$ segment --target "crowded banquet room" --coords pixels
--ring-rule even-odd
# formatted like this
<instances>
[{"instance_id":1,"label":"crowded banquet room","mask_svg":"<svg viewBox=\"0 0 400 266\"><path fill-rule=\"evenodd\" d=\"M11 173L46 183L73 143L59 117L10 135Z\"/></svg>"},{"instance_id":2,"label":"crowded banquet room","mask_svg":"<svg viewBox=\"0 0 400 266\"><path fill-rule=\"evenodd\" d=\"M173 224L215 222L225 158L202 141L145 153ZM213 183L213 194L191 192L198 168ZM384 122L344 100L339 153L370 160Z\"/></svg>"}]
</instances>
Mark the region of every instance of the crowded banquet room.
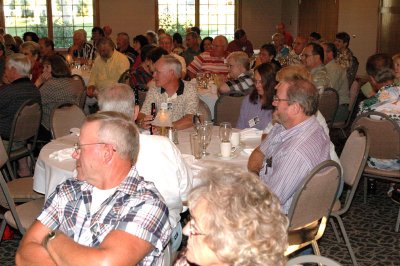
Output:
<instances>
[{"instance_id":1,"label":"crowded banquet room","mask_svg":"<svg viewBox=\"0 0 400 266\"><path fill-rule=\"evenodd\" d=\"M197 265L275 266L284 265L400 265L400 45L400 0L33 0L0 0L0 265L155 265L166 266Z\"/></svg>"}]
</instances>

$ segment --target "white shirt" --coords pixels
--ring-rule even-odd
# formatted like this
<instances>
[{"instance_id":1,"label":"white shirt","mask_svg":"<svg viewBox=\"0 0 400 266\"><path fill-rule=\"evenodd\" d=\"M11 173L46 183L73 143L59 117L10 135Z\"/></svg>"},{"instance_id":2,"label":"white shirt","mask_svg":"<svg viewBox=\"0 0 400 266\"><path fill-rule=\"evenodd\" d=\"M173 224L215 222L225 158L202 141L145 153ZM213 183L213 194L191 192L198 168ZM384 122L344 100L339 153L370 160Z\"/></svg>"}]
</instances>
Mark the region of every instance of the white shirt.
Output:
<instances>
[{"instance_id":1,"label":"white shirt","mask_svg":"<svg viewBox=\"0 0 400 266\"><path fill-rule=\"evenodd\" d=\"M180 213L184 210L183 207L182 201L186 201L188 194L192 188L193 175L191 169L187 166L178 149L168 138L160 136L148 135L140 134L140 149L136 165L139 175L143 177L144 180L153 182L155 186L163 197L169 210L169 218L172 228L175 228L180 219Z\"/></svg>"}]
</instances>

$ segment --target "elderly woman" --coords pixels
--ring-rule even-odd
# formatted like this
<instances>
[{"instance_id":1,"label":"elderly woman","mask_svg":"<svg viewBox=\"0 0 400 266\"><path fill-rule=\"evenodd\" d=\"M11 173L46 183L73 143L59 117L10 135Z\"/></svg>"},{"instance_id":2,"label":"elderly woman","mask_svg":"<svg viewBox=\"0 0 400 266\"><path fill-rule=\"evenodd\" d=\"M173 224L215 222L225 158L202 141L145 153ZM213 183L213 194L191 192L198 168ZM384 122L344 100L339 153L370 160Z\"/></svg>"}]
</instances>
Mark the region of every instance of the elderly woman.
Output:
<instances>
[{"instance_id":1,"label":"elderly woman","mask_svg":"<svg viewBox=\"0 0 400 266\"><path fill-rule=\"evenodd\" d=\"M30 61L32 66L31 73L31 80L34 84L35 83L43 71L43 67L40 61L40 48L39 44L33 41L27 41L23 43L22 43L20 47L20 51L26 56L27 56Z\"/></svg>"},{"instance_id":2,"label":"elderly woman","mask_svg":"<svg viewBox=\"0 0 400 266\"><path fill-rule=\"evenodd\" d=\"M287 235L288 219L282 212L279 200L259 179L256 175L239 169L213 169L202 176L203 183L192 190L188 199L189 207L192 219L185 227L183 231L188 237L186 256L187 261L200 265L272 265L276 266L285 265L285 258L284 253L287 247ZM175 265L184 265L185 259L181 257Z\"/></svg>"},{"instance_id":3,"label":"elderly woman","mask_svg":"<svg viewBox=\"0 0 400 266\"><path fill-rule=\"evenodd\" d=\"M248 128L256 128L262 130L272 121L272 114L273 108L272 104L275 91L275 87L277 83L275 79L276 71L276 66L270 63L264 63L254 68L254 77L255 89L248 95L244 98L241 107L239 118L236 127L241 129Z\"/></svg>"},{"instance_id":4,"label":"elderly woman","mask_svg":"<svg viewBox=\"0 0 400 266\"><path fill-rule=\"evenodd\" d=\"M58 55L48 56L43 62L44 68L43 75L39 78L44 81L43 85L39 88L42 100L42 108L43 112L41 125L42 124L41 137L40 139L46 140L49 136L50 126L50 116L53 109L59 105L65 103L70 103L79 104L79 100L84 88L82 83L73 79L71 76L70 68L64 58Z\"/></svg>"}]
</instances>

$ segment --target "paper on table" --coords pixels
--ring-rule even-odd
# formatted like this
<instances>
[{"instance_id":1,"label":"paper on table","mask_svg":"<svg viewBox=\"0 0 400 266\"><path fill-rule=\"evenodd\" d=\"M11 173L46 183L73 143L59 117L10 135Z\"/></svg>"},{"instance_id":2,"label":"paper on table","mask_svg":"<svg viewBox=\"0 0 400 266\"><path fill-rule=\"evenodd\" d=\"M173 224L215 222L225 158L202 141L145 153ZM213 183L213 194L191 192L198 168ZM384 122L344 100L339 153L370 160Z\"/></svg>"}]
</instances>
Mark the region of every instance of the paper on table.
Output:
<instances>
[{"instance_id":1,"label":"paper on table","mask_svg":"<svg viewBox=\"0 0 400 266\"><path fill-rule=\"evenodd\" d=\"M49 155L49 158L60 161L60 162L66 160L73 159L72 157L73 151L74 153L74 148L68 148L64 149L57 151L54 152Z\"/></svg>"},{"instance_id":2,"label":"paper on table","mask_svg":"<svg viewBox=\"0 0 400 266\"><path fill-rule=\"evenodd\" d=\"M246 139L257 138L261 138L263 131L255 128L247 128L240 131L240 139Z\"/></svg>"}]
</instances>

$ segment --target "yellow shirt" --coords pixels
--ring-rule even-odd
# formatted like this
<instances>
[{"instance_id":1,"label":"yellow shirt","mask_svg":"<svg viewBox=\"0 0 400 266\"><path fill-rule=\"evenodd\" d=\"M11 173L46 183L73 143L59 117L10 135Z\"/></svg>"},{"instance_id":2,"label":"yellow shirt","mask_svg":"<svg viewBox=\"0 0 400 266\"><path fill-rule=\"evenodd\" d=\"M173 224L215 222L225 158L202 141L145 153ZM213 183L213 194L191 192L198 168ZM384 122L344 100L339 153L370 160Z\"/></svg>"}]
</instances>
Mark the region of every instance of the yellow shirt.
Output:
<instances>
[{"instance_id":1,"label":"yellow shirt","mask_svg":"<svg viewBox=\"0 0 400 266\"><path fill-rule=\"evenodd\" d=\"M123 54L115 50L114 50L113 54L110 59L105 60L99 56L97 56L94 62L89 79L88 86L92 86L93 85L99 90L103 89L104 87L113 82L117 82L122 74L127 70L128 70L130 66L128 58Z\"/></svg>"}]
</instances>

